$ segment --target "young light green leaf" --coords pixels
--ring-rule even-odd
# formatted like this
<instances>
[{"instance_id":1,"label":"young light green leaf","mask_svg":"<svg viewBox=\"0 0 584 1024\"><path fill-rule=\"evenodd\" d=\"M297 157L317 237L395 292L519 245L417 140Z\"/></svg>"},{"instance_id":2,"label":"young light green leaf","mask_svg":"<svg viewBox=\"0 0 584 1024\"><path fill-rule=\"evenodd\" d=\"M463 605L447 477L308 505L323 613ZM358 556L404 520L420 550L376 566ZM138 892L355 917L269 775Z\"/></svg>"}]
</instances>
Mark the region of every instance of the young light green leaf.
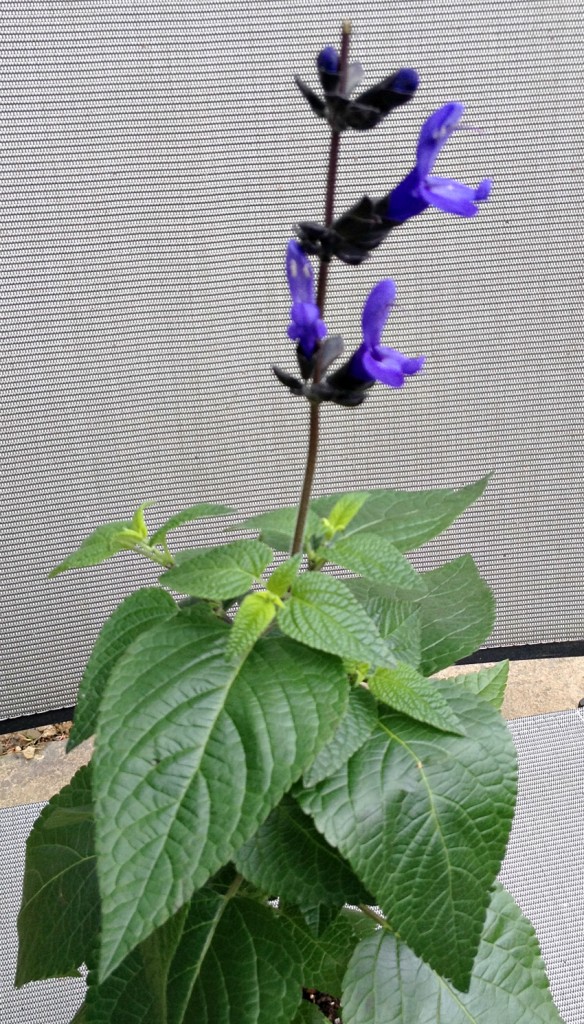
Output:
<instances>
[{"instance_id":1,"label":"young light green leaf","mask_svg":"<svg viewBox=\"0 0 584 1024\"><path fill-rule=\"evenodd\" d=\"M269 511L253 516L239 523L227 526L226 529L232 531L259 529L259 538L273 549L287 552L291 549L298 513L297 506ZM309 537L313 534L323 532L319 516L309 511L306 522L305 535Z\"/></svg>"},{"instance_id":2,"label":"young light green leaf","mask_svg":"<svg viewBox=\"0 0 584 1024\"><path fill-rule=\"evenodd\" d=\"M267 591L249 593L242 602L234 618L227 649L228 659L240 658L247 654L261 635L266 631L276 614L276 604L273 596Z\"/></svg>"},{"instance_id":3,"label":"young light green leaf","mask_svg":"<svg viewBox=\"0 0 584 1024\"><path fill-rule=\"evenodd\" d=\"M491 886L504 854L513 815L516 787L515 754L510 734L501 718L487 702L448 681L436 680L437 689L449 702L465 730L465 737L446 733L394 712L382 715L375 732L342 768L311 790L295 793L303 809L311 815L329 843L338 848L371 892L392 926L416 953L463 991L468 987L473 960L478 947Z\"/></svg>"},{"instance_id":4,"label":"young light green leaf","mask_svg":"<svg viewBox=\"0 0 584 1024\"><path fill-rule=\"evenodd\" d=\"M228 516L236 514L234 509L220 504L200 503L191 506L173 515L160 526L149 538L149 545L165 544L167 534L178 527L195 521L201 518L210 517Z\"/></svg>"},{"instance_id":5,"label":"young light green leaf","mask_svg":"<svg viewBox=\"0 0 584 1024\"><path fill-rule=\"evenodd\" d=\"M316 829L313 820L301 811L296 801L291 796L285 796L252 837L240 848L235 857L236 867L246 879L265 893L278 896L286 902L293 903L302 909L321 903L341 908L345 902L354 903L367 902L370 895L338 851L330 846Z\"/></svg>"},{"instance_id":6,"label":"young light green leaf","mask_svg":"<svg viewBox=\"0 0 584 1024\"><path fill-rule=\"evenodd\" d=\"M552 1000L535 932L512 899L500 885L495 885L467 993L458 991L446 980L440 977L391 933L382 929L365 939L356 947L345 976L343 988L343 1024L418 1024L422 1021L434 1024L486 1024L487 1020L516 1024L563 1024Z\"/></svg>"},{"instance_id":7,"label":"young light green leaf","mask_svg":"<svg viewBox=\"0 0 584 1024\"><path fill-rule=\"evenodd\" d=\"M134 640L142 633L177 612L177 605L169 594L158 588L142 588L127 597L115 610L102 627L88 662L80 684L74 722L67 744L68 751L94 734L101 697L110 674L117 661Z\"/></svg>"},{"instance_id":8,"label":"young light green leaf","mask_svg":"<svg viewBox=\"0 0 584 1024\"><path fill-rule=\"evenodd\" d=\"M18 922L19 946L16 985L21 986L28 982L58 976L78 976L79 968L90 955L99 930L99 897L95 867L94 830L91 784L91 765L80 768L72 781L50 800L37 819L27 842L23 896Z\"/></svg>"},{"instance_id":9,"label":"young light green leaf","mask_svg":"<svg viewBox=\"0 0 584 1024\"><path fill-rule=\"evenodd\" d=\"M313 648L335 654L341 657L376 665L393 665L394 661L389 648L383 640L374 624L342 581L331 576L313 572L307 572L297 578L291 587L291 595L278 615L278 624L283 633Z\"/></svg>"},{"instance_id":10,"label":"young light green leaf","mask_svg":"<svg viewBox=\"0 0 584 1024\"><path fill-rule=\"evenodd\" d=\"M78 549L70 554L57 566L48 573L49 578L53 578L67 570L97 565L123 550L132 550L138 537L131 538L134 531L133 521L117 521L99 526L90 535L84 539Z\"/></svg>"},{"instance_id":11,"label":"young light green leaf","mask_svg":"<svg viewBox=\"0 0 584 1024\"><path fill-rule=\"evenodd\" d=\"M345 530L368 499L370 496L370 492L350 492L337 497L336 501L327 517L326 524L329 527L332 534Z\"/></svg>"},{"instance_id":12,"label":"young light green leaf","mask_svg":"<svg viewBox=\"0 0 584 1024\"><path fill-rule=\"evenodd\" d=\"M396 588L407 592L409 597L421 597L428 591L425 581L394 545L384 537L365 532L359 532L335 541L324 549L328 561L357 573L369 580L384 585L387 589Z\"/></svg>"},{"instance_id":13,"label":"young light green leaf","mask_svg":"<svg viewBox=\"0 0 584 1024\"><path fill-rule=\"evenodd\" d=\"M465 734L460 721L445 698L441 695L433 681L425 678L409 665L399 664L393 669L378 668L368 679L368 685L372 694L385 704L421 722L425 722L437 729L460 734Z\"/></svg>"},{"instance_id":14,"label":"young light green leaf","mask_svg":"<svg viewBox=\"0 0 584 1024\"><path fill-rule=\"evenodd\" d=\"M381 635L391 649L396 661L418 668L421 660L421 623L419 610L415 603L398 599L382 586L363 579L350 579L345 582L364 609L377 626Z\"/></svg>"},{"instance_id":15,"label":"young light green leaf","mask_svg":"<svg viewBox=\"0 0 584 1024\"><path fill-rule=\"evenodd\" d=\"M421 638L422 658L420 668L423 674L429 675L452 664L475 651L491 633L495 619L495 601L491 590L481 578L471 555L465 555L423 575L429 592L418 602L421 624Z\"/></svg>"},{"instance_id":16,"label":"young light green leaf","mask_svg":"<svg viewBox=\"0 0 584 1024\"><path fill-rule=\"evenodd\" d=\"M360 531L378 534L390 541L402 552L414 549L442 532L468 507L482 495L490 477L488 476L475 483L458 489L431 489L423 491L404 491L381 489L370 491L370 497L347 528L346 537ZM338 499L338 494L313 500L310 507L320 516L328 516Z\"/></svg>"},{"instance_id":17,"label":"young light green leaf","mask_svg":"<svg viewBox=\"0 0 584 1024\"><path fill-rule=\"evenodd\" d=\"M144 514L144 510L153 506L155 504L152 500L147 500L140 505L134 514L132 521L132 529L136 536L136 540L141 541L146 541L148 538L148 529Z\"/></svg>"},{"instance_id":18,"label":"young light green leaf","mask_svg":"<svg viewBox=\"0 0 584 1024\"><path fill-rule=\"evenodd\" d=\"M498 710L502 708L509 671L509 661L503 662L455 677L452 681L462 685L471 691L487 700Z\"/></svg>"},{"instance_id":19,"label":"young light green leaf","mask_svg":"<svg viewBox=\"0 0 584 1024\"><path fill-rule=\"evenodd\" d=\"M297 575L302 559L302 554L298 554L288 559L279 566L269 577L266 584L268 590L279 597L283 597L288 591Z\"/></svg>"},{"instance_id":20,"label":"young light green leaf","mask_svg":"<svg viewBox=\"0 0 584 1024\"><path fill-rule=\"evenodd\" d=\"M160 581L163 585L180 593L209 600L221 601L244 594L261 575L273 557L273 551L266 545L256 540L238 540L222 546L205 549L184 551L177 555L177 565L161 575Z\"/></svg>"},{"instance_id":21,"label":"young light green leaf","mask_svg":"<svg viewBox=\"0 0 584 1024\"><path fill-rule=\"evenodd\" d=\"M139 637L114 668L101 703L95 759L97 843L103 916L101 978L105 978L139 942L165 921L243 845L330 738L347 705L348 684L339 659L312 650L283 637L262 637L245 661L234 665L225 658L230 629L204 607L189 609L189 616L177 615Z\"/></svg>"},{"instance_id":22,"label":"young light green leaf","mask_svg":"<svg viewBox=\"0 0 584 1024\"><path fill-rule=\"evenodd\" d=\"M302 776L305 787L312 787L334 772L352 756L370 736L377 723L378 716L376 702L369 691L360 686L351 689L347 710L340 721L332 738L321 750L313 763Z\"/></svg>"}]
</instances>

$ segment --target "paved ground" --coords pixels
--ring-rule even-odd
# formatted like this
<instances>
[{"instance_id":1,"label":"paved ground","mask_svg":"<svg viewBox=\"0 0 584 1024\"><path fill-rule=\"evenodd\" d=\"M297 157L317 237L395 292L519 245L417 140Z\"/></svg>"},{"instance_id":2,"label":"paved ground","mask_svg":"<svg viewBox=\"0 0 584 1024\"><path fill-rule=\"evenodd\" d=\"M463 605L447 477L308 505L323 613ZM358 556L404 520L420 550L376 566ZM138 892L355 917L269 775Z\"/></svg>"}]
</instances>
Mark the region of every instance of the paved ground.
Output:
<instances>
[{"instance_id":1,"label":"paved ground","mask_svg":"<svg viewBox=\"0 0 584 1024\"><path fill-rule=\"evenodd\" d=\"M534 661L512 662L504 712L508 719L574 708L584 695L584 657L572 659L554 659ZM81 764L89 760L91 749L90 740L69 754L65 754L65 742L60 738L36 748L33 757L25 757L23 750L13 750L0 758L0 808L46 800L66 783ZM452 674L475 670L475 666L466 666L443 673Z\"/></svg>"}]
</instances>

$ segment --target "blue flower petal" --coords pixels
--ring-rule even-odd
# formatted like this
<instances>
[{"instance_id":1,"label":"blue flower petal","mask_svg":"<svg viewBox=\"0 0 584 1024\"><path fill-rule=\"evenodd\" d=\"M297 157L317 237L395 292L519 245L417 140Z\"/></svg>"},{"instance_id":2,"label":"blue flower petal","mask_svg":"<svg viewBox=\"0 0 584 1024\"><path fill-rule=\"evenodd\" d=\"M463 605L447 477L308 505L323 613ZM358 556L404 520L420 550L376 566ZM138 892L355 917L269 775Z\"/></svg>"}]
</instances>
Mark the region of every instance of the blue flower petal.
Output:
<instances>
[{"instance_id":1,"label":"blue flower petal","mask_svg":"<svg viewBox=\"0 0 584 1024\"><path fill-rule=\"evenodd\" d=\"M286 269L289 288L293 302L315 303L313 273L310 262L297 241L290 240L287 247L286 258Z\"/></svg>"},{"instance_id":2,"label":"blue flower petal","mask_svg":"<svg viewBox=\"0 0 584 1024\"><path fill-rule=\"evenodd\" d=\"M403 371L398 360L388 358L384 359L377 359L373 353L367 351L362 354L362 364L370 379L375 380L395 388L399 388L403 386L405 379Z\"/></svg>"},{"instance_id":3,"label":"blue flower petal","mask_svg":"<svg viewBox=\"0 0 584 1024\"><path fill-rule=\"evenodd\" d=\"M416 162L419 173L423 177L430 173L441 150L462 118L465 109L463 103L451 102L441 107L428 118L421 129L416 152Z\"/></svg>"},{"instance_id":4,"label":"blue flower petal","mask_svg":"<svg viewBox=\"0 0 584 1024\"><path fill-rule=\"evenodd\" d=\"M468 186L449 178L429 177L421 188L421 194L431 204L444 212L466 217L472 217L479 211L475 204L477 199L477 189Z\"/></svg>"},{"instance_id":5,"label":"blue flower petal","mask_svg":"<svg viewBox=\"0 0 584 1024\"><path fill-rule=\"evenodd\" d=\"M363 342L364 346L370 349L378 345L384 328L396 296L396 285L392 280L388 279L379 282L371 291L365 303L362 314L362 322Z\"/></svg>"},{"instance_id":6,"label":"blue flower petal","mask_svg":"<svg viewBox=\"0 0 584 1024\"><path fill-rule=\"evenodd\" d=\"M336 74L340 68L340 55L334 46L328 46L321 51L317 57L317 67L319 71L323 71L330 74Z\"/></svg>"}]
</instances>

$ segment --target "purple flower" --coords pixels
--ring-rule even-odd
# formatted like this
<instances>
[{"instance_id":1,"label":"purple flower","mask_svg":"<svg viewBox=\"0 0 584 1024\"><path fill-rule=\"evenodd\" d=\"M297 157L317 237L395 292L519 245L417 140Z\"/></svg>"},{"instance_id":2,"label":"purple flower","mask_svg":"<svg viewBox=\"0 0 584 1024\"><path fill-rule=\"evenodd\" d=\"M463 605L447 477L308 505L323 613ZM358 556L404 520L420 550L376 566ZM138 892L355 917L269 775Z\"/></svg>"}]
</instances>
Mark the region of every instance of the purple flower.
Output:
<instances>
[{"instance_id":1,"label":"purple flower","mask_svg":"<svg viewBox=\"0 0 584 1024\"><path fill-rule=\"evenodd\" d=\"M392 280L383 280L372 289L364 305L362 316L363 342L351 358L347 367L348 375L363 384L371 384L376 380L395 388L403 386L406 376L413 375L421 370L425 361L425 357L408 358L397 350L385 347L380 344L382 334L396 296L396 286Z\"/></svg>"},{"instance_id":2,"label":"purple flower","mask_svg":"<svg viewBox=\"0 0 584 1024\"><path fill-rule=\"evenodd\" d=\"M321 340L327 335L327 328L320 316L320 311L315 301L313 274L311 264L297 241L291 240L288 244L286 256L286 267L288 283L293 303L290 312L291 323L288 328L288 337L297 342L302 354L306 359L311 359Z\"/></svg>"},{"instance_id":3,"label":"purple flower","mask_svg":"<svg viewBox=\"0 0 584 1024\"><path fill-rule=\"evenodd\" d=\"M416 154L416 165L400 184L390 193L387 217L391 222L400 223L420 213L431 205L445 212L472 218L478 211L476 203L488 198L493 183L486 178L474 189L453 179L434 176L430 173L442 148L458 125L464 112L463 103L450 102L434 112L423 125L420 134Z\"/></svg>"}]
</instances>

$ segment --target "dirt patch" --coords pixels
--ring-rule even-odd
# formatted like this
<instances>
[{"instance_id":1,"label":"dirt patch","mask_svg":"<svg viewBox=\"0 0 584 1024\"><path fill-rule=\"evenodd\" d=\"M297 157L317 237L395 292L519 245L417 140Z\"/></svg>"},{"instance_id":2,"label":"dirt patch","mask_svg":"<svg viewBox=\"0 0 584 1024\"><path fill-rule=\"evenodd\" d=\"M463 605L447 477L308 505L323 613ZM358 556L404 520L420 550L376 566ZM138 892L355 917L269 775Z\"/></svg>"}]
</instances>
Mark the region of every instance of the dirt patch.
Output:
<instances>
[{"instance_id":1,"label":"dirt patch","mask_svg":"<svg viewBox=\"0 0 584 1024\"><path fill-rule=\"evenodd\" d=\"M23 758L31 761L43 747L52 742L66 742L72 726L72 721L59 723L32 728L17 732L0 735L0 756L11 755Z\"/></svg>"}]
</instances>

